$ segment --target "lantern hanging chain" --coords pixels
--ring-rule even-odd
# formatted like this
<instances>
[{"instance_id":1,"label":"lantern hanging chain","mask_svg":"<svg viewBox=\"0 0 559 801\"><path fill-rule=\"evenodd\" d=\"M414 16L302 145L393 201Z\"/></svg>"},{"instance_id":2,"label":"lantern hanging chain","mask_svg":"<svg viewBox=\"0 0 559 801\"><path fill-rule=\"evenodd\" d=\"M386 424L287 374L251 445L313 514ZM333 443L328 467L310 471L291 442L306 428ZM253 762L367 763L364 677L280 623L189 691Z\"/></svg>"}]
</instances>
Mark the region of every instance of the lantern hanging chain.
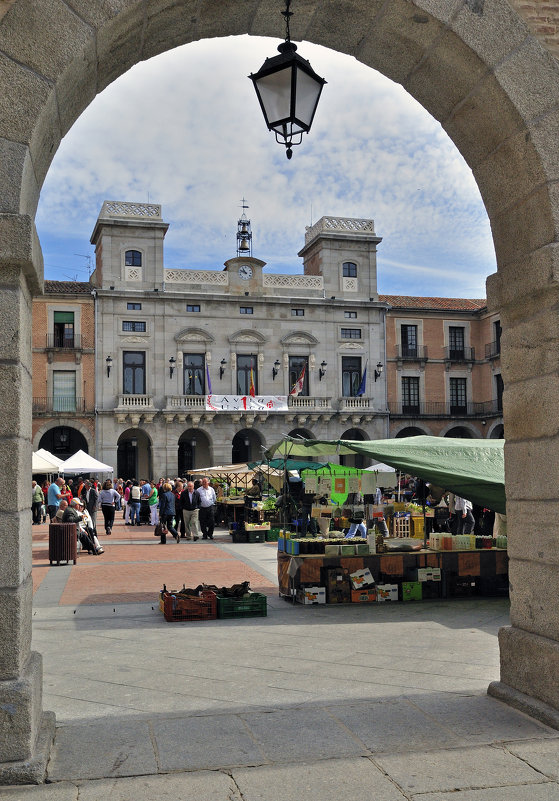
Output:
<instances>
[{"instance_id":1,"label":"lantern hanging chain","mask_svg":"<svg viewBox=\"0 0 559 801\"><path fill-rule=\"evenodd\" d=\"M286 4L286 10L281 12L285 19L286 27L285 42L291 42L290 35L290 17L293 16L293 12L290 11L291 0L285 0Z\"/></svg>"}]
</instances>

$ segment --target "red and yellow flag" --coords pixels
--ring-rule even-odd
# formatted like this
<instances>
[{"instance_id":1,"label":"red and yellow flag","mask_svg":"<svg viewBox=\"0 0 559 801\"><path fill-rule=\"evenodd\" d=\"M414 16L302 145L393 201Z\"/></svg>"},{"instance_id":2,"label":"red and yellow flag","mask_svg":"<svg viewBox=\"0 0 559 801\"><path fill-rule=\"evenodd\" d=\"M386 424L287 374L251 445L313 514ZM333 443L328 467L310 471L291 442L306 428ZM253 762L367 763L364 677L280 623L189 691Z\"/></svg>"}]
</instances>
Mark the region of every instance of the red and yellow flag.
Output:
<instances>
[{"instance_id":1,"label":"red and yellow flag","mask_svg":"<svg viewBox=\"0 0 559 801\"><path fill-rule=\"evenodd\" d=\"M249 395L253 397L255 397L255 391L254 378L253 369L251 365L250 374L250 378Z\"/></svg>"}]
</instances>

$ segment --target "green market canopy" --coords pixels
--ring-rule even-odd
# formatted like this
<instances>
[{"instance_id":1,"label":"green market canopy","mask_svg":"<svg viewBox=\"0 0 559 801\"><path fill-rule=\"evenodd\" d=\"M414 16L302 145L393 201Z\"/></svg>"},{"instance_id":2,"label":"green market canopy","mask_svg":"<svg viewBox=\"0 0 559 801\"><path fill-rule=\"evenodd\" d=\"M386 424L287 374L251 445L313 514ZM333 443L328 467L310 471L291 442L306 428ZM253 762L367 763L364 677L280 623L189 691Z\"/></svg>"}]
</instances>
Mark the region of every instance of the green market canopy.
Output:
<instances>
[{"instance_id":1,"label":"green market canopy","mask_svg":"<svg viewBox=\"0 0 559 801\"><path fill-rule=\"evenodd\" d=\"M308 440L287 438L271 446L265 454L269 458L304 456L322 457L335 454L341 455L360 454L383 462L401 471L433 483L468 499L476 504L506 514L504 470L504 440L492 439L483 440L424 436L404 438L367 441L343 440Z\"/></svg>"}]
</instances>

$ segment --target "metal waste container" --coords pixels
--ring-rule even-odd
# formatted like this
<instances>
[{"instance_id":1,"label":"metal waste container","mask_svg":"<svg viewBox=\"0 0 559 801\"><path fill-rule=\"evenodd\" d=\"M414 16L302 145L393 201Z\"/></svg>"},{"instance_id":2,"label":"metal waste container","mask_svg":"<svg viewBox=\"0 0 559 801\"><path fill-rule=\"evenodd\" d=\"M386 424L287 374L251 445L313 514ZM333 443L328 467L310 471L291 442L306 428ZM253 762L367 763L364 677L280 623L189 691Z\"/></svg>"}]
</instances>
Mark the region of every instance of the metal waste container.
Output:
<instances>
[{"instance_id":1,"label":"metal waste container","mask_svg":"<svg viewBox=\"0 0 559 801\"><path fill-rule=\"evenodd\" d=\"M77 532L75 523L50 523L49 528L49 560L50 564L64 562L68 563L72 560L75 565L77 562Z\"/></svg>"}]
</instances>

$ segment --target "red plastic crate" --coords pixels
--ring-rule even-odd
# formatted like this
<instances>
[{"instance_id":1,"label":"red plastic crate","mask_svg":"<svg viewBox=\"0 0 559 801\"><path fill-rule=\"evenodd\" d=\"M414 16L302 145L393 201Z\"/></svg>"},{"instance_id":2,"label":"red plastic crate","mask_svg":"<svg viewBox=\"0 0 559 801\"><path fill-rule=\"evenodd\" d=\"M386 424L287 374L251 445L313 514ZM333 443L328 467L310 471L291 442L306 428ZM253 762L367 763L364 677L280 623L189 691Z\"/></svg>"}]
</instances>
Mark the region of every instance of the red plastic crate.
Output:
<instances>
[{"instance_id":1,"label":"red plastic crate","mask_svg":"<svg viewBox=\"0 0 559 801\"><path fill-rule=\"evenodd\" d=\"M179 594L173 597L171 594L166 594L163 599L163 611L166 622L184 622L200 620L211 620L217 618L217 596L213 591L203 590L200 597L183 596Z\"/></svg>"}]
</instances>

